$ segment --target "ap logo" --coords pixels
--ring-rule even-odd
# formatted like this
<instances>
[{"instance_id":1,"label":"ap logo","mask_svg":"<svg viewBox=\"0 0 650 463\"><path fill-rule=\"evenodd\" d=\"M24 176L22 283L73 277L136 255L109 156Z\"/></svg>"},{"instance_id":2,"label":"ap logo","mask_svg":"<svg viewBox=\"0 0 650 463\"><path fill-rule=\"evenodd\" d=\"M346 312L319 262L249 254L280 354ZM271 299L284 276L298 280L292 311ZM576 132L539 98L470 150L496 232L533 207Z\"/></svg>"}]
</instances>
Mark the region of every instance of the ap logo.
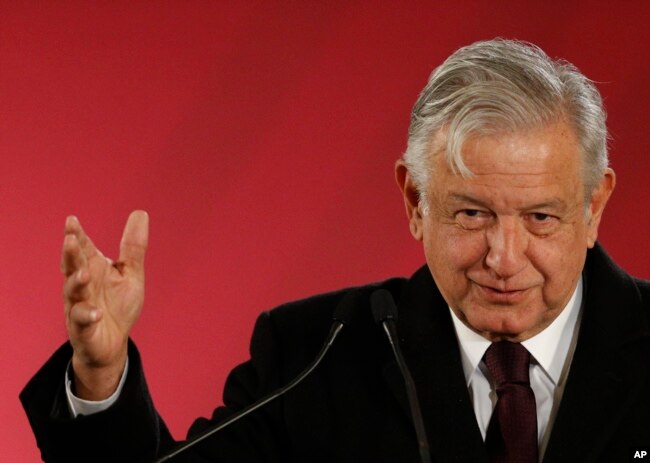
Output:
<instances>
[{"instance_id":1,"label":"ap logo","mask_svg":"<svg viewBox=\"0 0 650 463\"><path fill-rule=\"evenodd\" d=\"M650 451L649 453L650 448L646 447L636 447L638 448L633 448L631 452L630 451L631 460L629 461L646 461L650 462Z\"/></svg>"}]
</instances>

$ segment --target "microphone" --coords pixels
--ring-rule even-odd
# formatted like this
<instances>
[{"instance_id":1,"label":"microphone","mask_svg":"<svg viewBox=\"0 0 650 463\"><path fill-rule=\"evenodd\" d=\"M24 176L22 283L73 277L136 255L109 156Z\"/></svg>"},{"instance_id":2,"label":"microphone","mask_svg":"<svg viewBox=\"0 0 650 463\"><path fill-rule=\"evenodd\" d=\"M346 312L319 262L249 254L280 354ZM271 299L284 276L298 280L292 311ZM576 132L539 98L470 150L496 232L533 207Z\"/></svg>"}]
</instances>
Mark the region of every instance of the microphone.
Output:
<instances>
[{"instance_id":1,"label":"microphone","mask_svg":"<svg viewBox=\"0 0 650 463\"><path fill-rule=\"evenodd\" d=\"M345 295L335 309L333 316L333 322L331 326L330 331L320 351L314 360L290 382L284 386L277 389L245 408L235 413L223 421L195 436L169 453L158 459L155 463L162 463L167 461L221 430L227 427L263 406L281 396L292 389L305 379L321 362L339 334L343 327L349 325L351 316L352 302L357 296L357 291L352 291Z\"/></svg>"},{"instance_id":2,"label":"microphone","mask_svg":"<svg viewBox=\"0 0 650 463\"><path fill-rule=\"evenodd\" d=\"M404 379L406 391L409 403L412 419L415 429L418 442L420 457L422 463L431 463L430 452L423 420L415 386L411 375L405 361L399 344L396 326L396 321L398 317L398 311L392 296L389 291L382 289L378 289L371 294L371 309L376 323L382 326L387 336L392 348L396 361Z\"/></svg>"}]
</instances>

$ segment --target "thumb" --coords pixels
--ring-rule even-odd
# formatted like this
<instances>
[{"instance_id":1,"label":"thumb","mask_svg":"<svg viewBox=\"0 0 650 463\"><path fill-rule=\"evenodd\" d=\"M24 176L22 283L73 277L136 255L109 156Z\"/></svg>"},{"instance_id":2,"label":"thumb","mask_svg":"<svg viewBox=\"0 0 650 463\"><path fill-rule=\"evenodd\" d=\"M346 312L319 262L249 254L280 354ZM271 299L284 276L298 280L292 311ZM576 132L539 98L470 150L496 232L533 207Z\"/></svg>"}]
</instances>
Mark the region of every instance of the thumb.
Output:
<instances>
[{"instance_id":1,"label":"thumb","mask_svg":"<svg viewBox=\"0 0 650 463\"><path fill-rule=\"evenodd\" d=\"M148 242L149 216L144 210L136 210L130 214L124 229L121 241L119 261L124 263L138 271L142 270Z\"/></svg>"}]
</instances>

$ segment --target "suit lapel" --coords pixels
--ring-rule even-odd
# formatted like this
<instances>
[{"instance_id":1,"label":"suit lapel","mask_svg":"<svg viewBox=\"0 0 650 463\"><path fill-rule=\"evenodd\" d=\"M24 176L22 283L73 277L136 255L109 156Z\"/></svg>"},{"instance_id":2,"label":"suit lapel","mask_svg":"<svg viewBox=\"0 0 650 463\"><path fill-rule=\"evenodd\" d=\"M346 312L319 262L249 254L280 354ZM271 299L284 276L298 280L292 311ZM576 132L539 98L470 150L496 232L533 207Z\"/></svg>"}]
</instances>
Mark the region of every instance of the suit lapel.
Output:
<instances>
[{"instance_id":1,"label":"suit lapel","mask_svg":"<svg viewBox=\"0 0 650 463\"><path fill-rule=\"evenodd\" d=\"M588 462L595 461L620 421L639 394L648 392L640 390L644 382L640 379L648 374L646 370L647 359L640 342L648 337L648 329L643 317L640 297L633 280L618 268L599 247L589 253L585 273L585 298L578 341L563 396L551 434L545 455L544 461L575 461Z\"/></svg>"},{"instance_id":2,"label":"suit lapel","mask_svg":"<svg viewBox=\"0 0 650 463\"><path fill-rule=\"evenodd\" d=\"M644 394L642 378L649 374L645 348L650 331L644 316L639 293L633 280L613 263L598 245L589 252L584 274L585 282L585 297L579 337L563 395L544 456L544 462L567 461L595 462L625 413L640 394ZM434 283L427 267L423 267L412 277L400 298L398 330L405 357L415 381L433 458L440 462L478 462L487 461L483 442L464 379L458 345L447 306ZM391 359L384 365L384 379L401 405L406 417L410 415L402 378L395 361Z\"/></svg>"},{"instance_id":3,"label":"suit lapel","mask_svg":"<svg viewBox=\"0 0 650 463\"><path fill-rule=\"evenodd\" d=\"M433 459L440 462L477 462L486 461L483 441L477 423L463 374L459 349L448 308L436 287L427 267L423 267L412 277L399 301L398 333L405 358L415 382ZM384 378L406 414L410 414L403 381L396 363L392 358L384 367Z\"/></svg>"}]
</instances>

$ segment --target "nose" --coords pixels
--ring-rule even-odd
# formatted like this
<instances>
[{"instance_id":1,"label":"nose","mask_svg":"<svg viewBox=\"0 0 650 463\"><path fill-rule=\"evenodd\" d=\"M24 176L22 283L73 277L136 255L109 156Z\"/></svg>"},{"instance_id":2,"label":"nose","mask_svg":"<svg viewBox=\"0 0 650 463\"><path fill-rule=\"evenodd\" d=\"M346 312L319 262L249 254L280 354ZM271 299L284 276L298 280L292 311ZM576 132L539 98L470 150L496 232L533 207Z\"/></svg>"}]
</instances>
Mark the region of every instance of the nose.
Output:
<instances>
[{"instance_id":1,"label":"nose","mask_svg":"<svg viewBox=\"0 0 650 463\"><path fill-rule=\"evenodd\" d=\"M497 220L493 226L486 230L486 235L488 250L485 260L487 267L495 273L495 277L502 279L506 279L517 274L525 268L528 262L526 253L528 245L528 239L527 232L523 224L518 224L515 217L505 217Z\"/></svg>"}]
</instances>

